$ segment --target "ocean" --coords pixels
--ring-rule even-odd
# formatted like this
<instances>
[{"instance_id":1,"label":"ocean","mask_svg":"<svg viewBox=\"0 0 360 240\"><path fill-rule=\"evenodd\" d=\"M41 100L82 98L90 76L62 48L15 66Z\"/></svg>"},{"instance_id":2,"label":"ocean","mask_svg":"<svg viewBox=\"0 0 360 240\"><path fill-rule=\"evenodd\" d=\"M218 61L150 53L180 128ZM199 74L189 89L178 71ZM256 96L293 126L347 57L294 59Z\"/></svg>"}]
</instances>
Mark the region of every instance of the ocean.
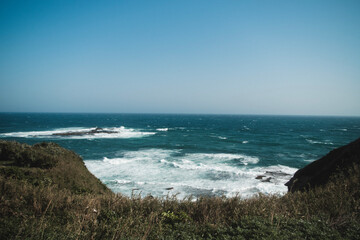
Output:
<instances>
[{"instance_id":1,"label":"ocean","mask_svg":"<svg viewBox=\"0 0 360 240\"><path fill-rule=\"evenodd\" d=\"M284 185L298 169L323 156L333 149L346 144L360 137L360 117L269 116L253 115L208 115L164 114L66 114L44 113L0 113L0 139L17 141L30 144L45 141L54 142L79 154L83 159L88 169L114 192L129 196L134 195L163 197L176 195L180 199L190 196L196 198L202 196L233 196L238 195L245 198L259 193L268 194L283 194L288 190Z\"/></svg>"}]
</instances>

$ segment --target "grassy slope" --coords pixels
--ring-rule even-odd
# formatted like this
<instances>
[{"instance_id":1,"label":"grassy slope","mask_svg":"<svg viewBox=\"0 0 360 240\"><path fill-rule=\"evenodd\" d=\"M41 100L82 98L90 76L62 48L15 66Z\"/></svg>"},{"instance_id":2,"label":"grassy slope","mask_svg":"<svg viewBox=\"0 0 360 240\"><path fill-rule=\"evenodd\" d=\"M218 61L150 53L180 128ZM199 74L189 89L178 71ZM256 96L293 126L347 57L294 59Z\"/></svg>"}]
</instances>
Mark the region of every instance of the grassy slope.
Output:
<instances>
[{"instance_id":1,"label":"grassy slope","mask_svg":"<svg viewBox=\"0 0 360 240\"><path fill-rule=\"evenodd\" d=\"M72 152L64 149L53 143L30 146L0 141L0 164L0 239L173 239L344 239L360 239L360 173L359 166L355 166L350 176L335 176L326 186L306 192L289 193L282 197L260 195L251 199L243 200L238 197L232 198L204 198L193 201L189 199L179 201L171 197L163 199L135 196L131 198L113 194L92 175L88 172L80 158Z\"/></svg>"}]
</instances>

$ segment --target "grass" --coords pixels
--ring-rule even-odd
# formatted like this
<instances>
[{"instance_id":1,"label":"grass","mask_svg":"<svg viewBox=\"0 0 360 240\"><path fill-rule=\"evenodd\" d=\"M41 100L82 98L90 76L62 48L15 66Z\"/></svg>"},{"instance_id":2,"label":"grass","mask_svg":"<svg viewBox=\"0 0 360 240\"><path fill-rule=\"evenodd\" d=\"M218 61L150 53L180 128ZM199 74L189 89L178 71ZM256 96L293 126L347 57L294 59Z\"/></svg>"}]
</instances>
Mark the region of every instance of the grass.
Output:
<instances>
[{"instance_id":1,"label":"grass","mask_svg":"<svg viewBox=\"0 0 360 240\"><path fill-rule=\"evenodd\" d=\"M43 148L55 148L60 157L52 167L25 167L12 159L1 157L0 178L0 239L7 239L360 239L360 168L356 164L348 175L335 175L327 185L304 192L289 193L283 196L266 196L261 194L250 199L243 199L239 196L231 198L220 197L200 198L195 201L190 198L179 200L172 196L163 199L134 195L130 198L103 189L103 185L84 168L83 164L74 153L53 144L45 145L40 150L47 152ZM78 173L70 176L68 171L59 176L62 170L72 168L70 174ZM76 180L88 179L78 186ZM28 151L36 150L33 145ZM96 190L90 191L90 186ZM68 181L63 180L67 175ZM5 155L0 152L0 157ZM86 185L88 180L90 185Z\"/></svg>"},{"instance_id":2,"label":"grass","mask_svg":"<svg viewBox=\"0 0 360 240\"><path fill-rule=\"evenodd\" d=\"M38 185L42 187L55 185L59 189L67 189L74 193L110 193L111 191L94 176L88 171L81 158L74 152L65 149L54 143L41 143L30 146L26 144L22 144L15 142L9 142L0 140L0 174L7 179L16 179L24 183L26 182L36 186Z\"/></svg>"}]
</instances>

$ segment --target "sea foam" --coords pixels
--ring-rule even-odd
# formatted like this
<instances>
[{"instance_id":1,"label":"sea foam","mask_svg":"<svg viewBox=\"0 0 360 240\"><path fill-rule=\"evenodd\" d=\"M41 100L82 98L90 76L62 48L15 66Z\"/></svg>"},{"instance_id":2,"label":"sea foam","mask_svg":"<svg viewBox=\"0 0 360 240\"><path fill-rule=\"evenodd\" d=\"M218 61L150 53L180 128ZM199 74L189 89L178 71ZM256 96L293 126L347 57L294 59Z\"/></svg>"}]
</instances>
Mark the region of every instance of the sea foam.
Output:
<instances>
[{"instance_id":1,"label":"sea foam","mask_svg":"<svg viewBox=\"0 0 360 240\"><path fill-rule=\"evenodd\" d=\"M87 132L97 129L95 128L84 128L76 127L55 129L53 130L38 131L18 132L2 133L0 136L5 137L31 138L66 139L90 139L107 138L111 139L116 138L137 138L154 135L157 132L149 132L143 131L136 129L130 128L126 128L123 126L119 127L102 128L105 131L110 131L114 133L99 133L79 135L63 135L61 136L53 134L76 133Z\"/></svg>"},{"instance_id":2,"label":"sea foam","mask_svg":"<svg viewBox=\"0 0 360 240\"><path fill-rule=\"evenodd\" d=\"M260 161L257 157L240 154L218 153L188 153L182 154L180 150L153 149L141 149L138 151L125 151L119 154L122 157L112 158L105 157L101 160L86 160L85 163L92 173L106 183L109 181L113 182L108 186L115 192L120 192L129 196L135 191L139 191L144 195L150 194L156 196L166 196L170 191L174 194L178 194L180 198L191 195L196 197L201 195L216 196L223 195L230 196L234 196L239 193L243 197L249 197L260 192L265 193L284 193L288 189L283 185L297 169L280 165L276 165L267 167L256 167L256 163ZM272 180L268 182L263 182L255 178L259 175L265 175ZM241 164L234 165L234 161ZM114 179L118 179L114 183Z\"/></svg>"},{"instance_id":3,"label":"sea foam","mask_svg":"<svg viewBox=\"0 0 360 240\"><path fill-rule=\"evenodd\" d=\"M158 128L155 130L159 131L163 131L164 132L169 130L169 128Z\"/></svg>"}]
</instances>

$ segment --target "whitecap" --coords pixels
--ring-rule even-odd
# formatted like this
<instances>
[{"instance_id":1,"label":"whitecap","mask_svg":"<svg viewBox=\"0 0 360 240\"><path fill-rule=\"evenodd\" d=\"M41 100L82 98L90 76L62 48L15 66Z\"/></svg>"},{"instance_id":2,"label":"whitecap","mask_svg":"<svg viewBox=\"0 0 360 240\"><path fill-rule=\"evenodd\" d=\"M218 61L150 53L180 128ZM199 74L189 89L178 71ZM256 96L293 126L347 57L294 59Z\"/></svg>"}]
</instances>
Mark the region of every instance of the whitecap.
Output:
<instances>
[{"instance_id":1,"label":"whitecap","mask_svg":"<svg viewBox=\"0 0 360 240\"><path fill-rule=\"evenodd\" d=\"M219 153L218 153L197 153L193 154L188 154L184 157L195 160L199 161L199 160L203 161L220 162L227 161L236 160L244 164L244 165L251 164L255 164L259 162L259 158L257 157L249 156L242 154Z\"/></svg>"},{"instance_id":2,"label":"whitecap","mask_svg":"<svg viewBox=\"0 0 360 240\"><path fill-rule=\"evenodd\" d=\"M243 128L246 130L250 130L250 128L244 125Z\"/></svg>"},{"instance_id":3,"label":"whitecap","mask_svg":"<svg viewBox=\"0 0 360 240\"><path fill-rule=\"evenodd\" d=\"M333 145L333 143L328 140L326 140L322 142L323 141L318 141L310 139L306 139L307 142L311 144L318 144L329 145Z\"/></svg>"},{"instance_id":4,"label":"whitecap","mask_svg":"<svg viewBox=\"0 0 360 240\"><path fill-rule=\"evenodd\" d=\"M304 159L305 162L312 162L316 160L317 159Z\"/></svg>"},{"instance_id":5,"label":"whitecap","mask_svg":"<svg viewBox=\"0 0 360 240\"><path fill-rule=\"evenodd\" d=\"M142 137L149 136L156 134L155 132L147 132L130 128L126 128L123 126L119 127L102 128L104 131L108 131L112 132L111 134L107 133L96 133L89 135L90 134L78 135L73 135L65 136L53 135L56 134L61 134L70 132L73 133L87 132L97 129L95 128L81 128L77 127L65 128L61 128L52 130L40 131L17 132L5 133L0 134L0 136L7 137L33 138L45 138L68 139L85 139L89 140L92 139L105 138L109 139L118 138L138 138Z\"/></svg>"},{"instance_id":6,"label":"whitecap","mask_svg":"<svg viewBox=\"0 0 360 240\"><path fill-rule=\"evenodd\" d=\"M72 131L72 132L81 131L89 131L92 129L86 128L81 128L73 127L71 128L61 128L52 130L40 131L35 131L19 132L1 133L0 135L6 137L12 137L27 138L31 138L40 137L38 138L45 137L54 137L53 134L55 134Z\"/></svg>"},{"instance_id":7,"label":"whitecap","mask_svg":"<svg viewBox=\"0 0 360 240\"><path fill-rule=\"evenodd\" d=\"M120 180L116 180L115 179L116 183L121 184L128 184L133 182L129 180L119 179Z\"/></svg>"},{"instance_id":8,"label":"whitecap","mask_svg":"<svg viewBox=\"0 0 360 240\"><path fill-rule=\"evenodd\" d=\"M114 158L110 159L106 157L104 157L103 160L106 164L107 163L114 165L125 164L130 162L131 160L132 159L120 158Z\"/></svg>"},{"instance_id":9,"label":"whitecap","mask_svg":"<svg viewBox=\"0 0 360 240\"><path fill-rule=\"evenodd\" d=\"M170 130L167 128L158 128L155 130L160 131L165 131L163 132Z\"/></svg>"}]
</instances>

